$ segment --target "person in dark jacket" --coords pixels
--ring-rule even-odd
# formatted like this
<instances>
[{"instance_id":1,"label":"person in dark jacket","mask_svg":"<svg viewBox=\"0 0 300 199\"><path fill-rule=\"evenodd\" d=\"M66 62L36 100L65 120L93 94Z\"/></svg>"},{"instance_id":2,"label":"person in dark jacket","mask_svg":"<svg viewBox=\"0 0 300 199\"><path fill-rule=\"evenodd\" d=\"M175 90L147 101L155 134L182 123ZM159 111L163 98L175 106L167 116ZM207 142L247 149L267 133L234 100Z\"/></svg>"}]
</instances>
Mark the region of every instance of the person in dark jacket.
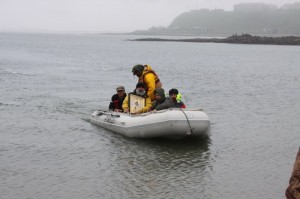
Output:
<instances>
[{"instance_id":1,"label":"person in dark jacket","mask_svg":"<svg viewBox=\"0 0 300 199\"><path fill-rule=\"evenodd\" d=\"M117 112L123 112L123 110L122 105L125 98L127 96L125 92L125 88L123 86L119 86L116 88L117 94L114 94L111 98L110 104L109 105L109 109Z\"/></svg>"},{"instance_id":2,"label":"person in dark jacket","mask_svg":"<svg viewBox=\"0 0 300 199\"><path fill-rule=\"evenodd\" d=\"M170 97L165 97L165 92L163 88L157 88L154 90L154 94L156 99L152 104L152 110L161 110L171 108L175 105L173 101Z\"/></svg>"},{"instance_id":3,"label":"person in dark jacket","mask_svg":"<svg viewBox=\"0 0 300 199\"><path fill-rule=\"evenodd\" d=\"M169 96L173 101L175 105L173 106L176 108L186 108L185 104L181 101L181 96L182 95L178 96L179 95L179 91L177 89L173 88L169 90Z\"/></svg>"}]
</instances>

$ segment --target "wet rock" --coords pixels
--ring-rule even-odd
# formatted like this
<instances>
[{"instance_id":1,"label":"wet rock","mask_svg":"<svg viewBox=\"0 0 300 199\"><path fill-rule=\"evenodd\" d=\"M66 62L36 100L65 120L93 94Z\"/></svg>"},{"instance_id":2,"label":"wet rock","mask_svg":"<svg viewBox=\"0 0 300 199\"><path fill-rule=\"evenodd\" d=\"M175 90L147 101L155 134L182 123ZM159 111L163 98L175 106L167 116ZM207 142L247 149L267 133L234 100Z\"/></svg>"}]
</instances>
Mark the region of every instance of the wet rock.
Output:
<instances>
[{"instance_id":1,"label":"wet rock","mask_svg":"<svg viewBox=\"0 0 300 199\"><path fill-rule=\"evenodd\" d=\"M289 183L289 185L285 193L287 199L300 199L300 147L297 155L295 163L294 162L294 167L292 173Z\"/></svg>"}]
</instances>

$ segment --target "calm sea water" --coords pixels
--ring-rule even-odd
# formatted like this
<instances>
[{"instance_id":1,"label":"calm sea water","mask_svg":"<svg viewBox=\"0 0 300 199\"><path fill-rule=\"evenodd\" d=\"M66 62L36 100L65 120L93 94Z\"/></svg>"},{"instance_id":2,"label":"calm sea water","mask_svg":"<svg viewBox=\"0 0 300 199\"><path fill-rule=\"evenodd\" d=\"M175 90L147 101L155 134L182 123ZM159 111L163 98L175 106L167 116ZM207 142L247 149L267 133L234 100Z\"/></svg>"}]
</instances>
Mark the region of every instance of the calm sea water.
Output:
<instances>
[{"instance_id":1,"label":"calm sea water","mask_svg":"<svg viewBox=\"0 0 300 199\"><path fill-rule=\"evenodd\" d=\"M267 199L284 198L300 141L300 46L240 45L206 43L142 42L126 41L139 37L135 36L10 34L0 34L0 194L0 198L79 198L184 198L219 199L262 198ZM130 139L103 129L89 123L88 118L94 110L107 107L117 85L124 85L128 92L133 90L137 80L131 75L131 67L138 63L149 64L158 72L166 90L175 87L180 90L188 107L195 108L203 108L210 117L212 124L210 140L170 140L158 139L154 140Z\"/></svg>"}]
</instances>

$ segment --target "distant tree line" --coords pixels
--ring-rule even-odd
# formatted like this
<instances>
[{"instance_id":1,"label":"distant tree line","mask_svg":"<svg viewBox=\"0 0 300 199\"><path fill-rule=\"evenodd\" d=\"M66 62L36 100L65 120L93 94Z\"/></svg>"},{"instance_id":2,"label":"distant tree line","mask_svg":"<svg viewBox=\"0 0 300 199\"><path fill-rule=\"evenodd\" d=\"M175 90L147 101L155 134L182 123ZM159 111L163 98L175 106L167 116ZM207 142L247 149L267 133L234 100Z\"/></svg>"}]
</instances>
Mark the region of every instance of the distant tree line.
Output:
<instances>
[{"instance_id":1,"label":"distant tree line","mask_svg":"<svg viewBox=\"0 0 300 199\"><path fill-rule=\"evenodd\" d=\"M259 3L243 3L235 5L233 11L225 11L220 9L210 10L207 9L195 10L189 12L183 13L174 19L172 23L167 27L153 27L145 31L136 31L135 34L163 34L186 35L204 35L208 36L221 35L243 34L243 33L259 35L291 35L300 36L300 3L288 4L281 6L283 7L278 8L274 5Z\"/></svg>"}]
</instances>

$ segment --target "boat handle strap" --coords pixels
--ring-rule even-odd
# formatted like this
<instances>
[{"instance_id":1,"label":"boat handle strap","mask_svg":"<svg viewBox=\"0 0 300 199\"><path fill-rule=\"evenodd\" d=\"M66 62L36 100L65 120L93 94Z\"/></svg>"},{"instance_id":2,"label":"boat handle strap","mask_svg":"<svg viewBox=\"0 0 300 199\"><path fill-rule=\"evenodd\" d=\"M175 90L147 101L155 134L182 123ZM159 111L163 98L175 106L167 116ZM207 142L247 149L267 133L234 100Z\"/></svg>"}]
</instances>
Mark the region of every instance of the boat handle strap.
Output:
<instances>
[{"instance_id":1,"label":"boat handle strap","mask_svg":"<svg viewBox=\"0 0 300 199\"><path fill-rule=\"evenodd\" d=\"M190 129L189 130L188 132L187 130L187 134L190 135L190 134L193 135L193 131L189 120L186 114L182 108L179 109L183 112L183 113L185 116L188 123Z\"/></svg>"}]
</instances>

